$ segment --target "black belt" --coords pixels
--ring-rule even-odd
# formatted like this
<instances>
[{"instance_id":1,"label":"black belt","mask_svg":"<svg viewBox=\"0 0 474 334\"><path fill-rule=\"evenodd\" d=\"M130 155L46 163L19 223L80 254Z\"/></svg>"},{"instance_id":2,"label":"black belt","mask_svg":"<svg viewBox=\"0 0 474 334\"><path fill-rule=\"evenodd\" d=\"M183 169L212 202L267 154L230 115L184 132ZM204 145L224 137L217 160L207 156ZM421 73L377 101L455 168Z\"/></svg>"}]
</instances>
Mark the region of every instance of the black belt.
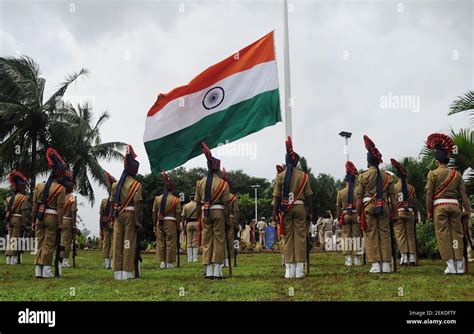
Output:
<instances>
[{"instance_id":1,"label":"black belt","mask_svg":"<svg viewBox=\"0 0 474 334\"><path fill-rule=\"evenodd\" d=\"M197 222L199 220L195 219L189 219L188 218L187 223L193 222Z\"/></svg>"}]
</instances>

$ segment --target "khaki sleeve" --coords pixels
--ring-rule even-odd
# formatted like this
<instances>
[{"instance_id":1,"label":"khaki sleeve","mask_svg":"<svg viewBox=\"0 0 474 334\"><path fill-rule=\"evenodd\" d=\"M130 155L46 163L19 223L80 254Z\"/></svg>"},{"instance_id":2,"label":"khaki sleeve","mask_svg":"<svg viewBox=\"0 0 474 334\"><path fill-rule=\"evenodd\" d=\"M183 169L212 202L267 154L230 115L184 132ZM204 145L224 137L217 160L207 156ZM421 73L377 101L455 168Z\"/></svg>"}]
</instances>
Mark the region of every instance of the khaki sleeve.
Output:
<instances>
[{"instance_id":1,"label":"khaki sleeve","mask_svg":"<svg viewBox=\"0 0 474 334\"><path fill-rule=\"evenodd\" d=\"M222 195L222 200L225 204L226 203L230 200L230 198L229 183L228 185L227 181Z\"/></svg>"},{"instance_id":2,"label":"khaki sleeve","mask_svg":"<svg viewBox=\"0 0 474 334\"><path fill-rule=\"evenodd\" d=\"M364 183L363 185L364 178L364 174L361 174L358 178L356 189L355 188L356 198L358 198L359 199L363 197L365 192Z\"/></svg>"},{"instance_id":3,"label":"khaki sleeve","mask_svg":"<svg viewBox=\"0 0 474 334\"><path fill-rule=\"evenodd\" d=\"M272 195L274 197L281 197L282 195L282 174L284 173L279 173L281 174L278 174L275 180L275 184L274 189Z\"/></svg>"},{"instance_id":4,"label":"khaki sleeve","mask_svg":"<svg viewBox=\"0 0 474 334\"><path fill-rule=\"evenodd\" d=\"M237 198L234 202L233 207L233 212L239 212L240 208L239 210L238 202Z\"/></svg>"},{"instance_id":5,"label":"khaki sleeve","mask_svg":"<svg viewBox=\"0 0 474 334\"><path fill-rule=\"evenodd\" d=\"M140 183L137 190L135 193L133 198L134 202L139 202L143 201L142 192L142 186Z\"/></svg>"},{"instance_id":6,"label":"khaki sleeve","mask_svg":"<svg viewBox=\"0 0 474 334\"><path fill-rule=\"evenodd\" d=\"M434 189L434 184L433 175L432 171L429 171L427 178L427 181L425 189L427 193L433 193Z\"/></svg>"},{"instance_id":7,"label":"khaki sleeve","mask_svg":"<svg viewBox=\"0 0 474 334\"><path fill-rule=\"evenodd\" d=\"M466 192L466 187L465 182L462 177L460 173L458 171L457 175L458 174L459 181L458 186L458 193L460 194L464 192Z\"/></svg>"},{"instance_id":8,"label":"khaki sleeve","mask_svg":"<svg viewBox=\"0 0 474 334\"><path fill-rule=\"evenodd\" d=\"M117 183L116 182L112 184L111 191L109 199L109 201L113 203L116 190Z\"/></svg>"},{"instance_id":9,"label":"khaki sleeve","mask_svg":"<svg viewBox=\"0 0 474 334\"><path fill-rule=\"evenodd\" d=\"M180 202L178 202L175 208L175 216L177 217L181 214L182 210L182 207Z\"/></svg>"},{"instance_id":10,"label":"khaki sleeve","mask_svg":"<svg viewBox=\"0 0 474 334\"><path fill-rule=\"evenodd\" d=\"M62 188L58 194L57 197L57 203L58 205L66 203L65 202L66 191L64 187L62 187Z\"/></svg>"},{"instance_id":11,"label":"khaki sleeve","mask_svg":"<svg viewBox=\"0 0 474 334\"><path fill-rule=\"evenodd\" d=\"M398 197L396 195L393 179L392 177L391 180L390 179L388 187L387 192L388 190L388 195L390 198L394 198Z\"/></svg>"},{"instance_id":12,"label":"khaki sleeve","mask_svg":"<svg viewBox=\"0 0 474 334\"><path fill-rule=\"evenodd\" d=\"M74 197L74 201L71 206L71 212L78 211L77 204L77 197Z\"/></svg>"},{"instance_id":13,"label":"khaki sleeve","mask_svg":"<svg viewBox=\"0 0 474 334\"><path fill-rule=\"evenodd\" d=\"M342 201L340 192L338 189L336 199L336 209L338 210L342 210Z\"/></svg>"},{"instance_id":14,"label":"khaki sleeve","mask_svg":"<svg viewBox=\"0 0 474 334\"><path fill-rule=\"evenodd\" d=\"M155 223L157 219L157 198L155 197L153 204L152 213L153 223Z\"/></svg>"},{"instance_id":15,"label":"khaki sleeve","mask_svg":"<svg viewBox=\"0 0 474 334\"><path fill-rule=\"evenodd\" d=\"M201 203L202 201L202 196L200 190L201 186L200 188L200 181L197 181L196 185L195 194L195 200L197 203Z\"/></svg>"},{"instance_id":16,"label":"khaki sleeve","mask_svg":"<svg viewBox=\"0 0 474 334\"><path fill-rule=\"evenodd\" d=\"M188 205L185 204L182 209L181 216L184 217L182 218L186 220L187 218L187 209Z\"/></svg>"},{"instance_id":17,"label":"khaki sleeve","mask_svg":"<svg viewBox=\"0 0 474 334\"><path fill-rule=\"evenodd\" d=\"M34 198L34 202L35 200L37 204L41 203L40 193L39 189L39 185L40 184L36 185L33 196Z\"/></svg>"},{"instance_id":18,"label":"khaki sleeve","mask_svg":"<svg viewBox=\"0 0 474 334\"><path fill-rule=\"evenodd\" d=\"M308 181L306 183L304 190L304 197L308 197L314 194L313 193L313 192L311 188L309 174L308 177Z\"/></svg>"}]
</instances>

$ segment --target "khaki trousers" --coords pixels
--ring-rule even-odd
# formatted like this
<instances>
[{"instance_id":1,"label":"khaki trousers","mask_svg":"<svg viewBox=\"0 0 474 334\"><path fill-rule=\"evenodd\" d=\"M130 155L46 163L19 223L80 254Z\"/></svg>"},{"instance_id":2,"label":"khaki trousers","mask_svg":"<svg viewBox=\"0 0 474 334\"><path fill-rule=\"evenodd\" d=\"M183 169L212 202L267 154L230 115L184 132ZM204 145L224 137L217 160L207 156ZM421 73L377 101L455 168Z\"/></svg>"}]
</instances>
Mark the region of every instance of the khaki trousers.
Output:
<instances>
[{"instance_id":1,"label":"khaki trousers","mask_svg":"<svg viewBox=\"0 0 474 334\"><path fill-rule=\"evenodd\" d=\"M216 264L223 264L225 243L225 215L224 210L216 209L218 210L210 210L209 216L203 218L202 239L203 265Z\"/></svg>"},{"instance_id":2,"label":"khaki trousers","mask_svg":"<svg viewBox=\"0 0 474 334\"><path fill-rule=\"evenodd\" d=\"M303 263L307 261L306 257L307 245L307 239L306 210L304 205L294 205L288 213L284 217L284 233L285 237L283 240L284 244L285 260L286 263Z\"/></svg>"},{"instance_id":3,"label":"khaki trousers","mask_svg":"<svg viewBox=\"0 0 474 334\"><path fill-rule=\"evenodd\" d=\"M156 230L157 245L156 250L156 258L158 262L174 263L176 262L177 242L177 228L176 221L170 220L164 220L162 227L157 223Z\"/></svg>"},{"instance_id":4,"label":"khaki trousers","mask_svg":"<svg viewBox=\"0 0 474 334\"><path fill-rule=\"evenodd\" d=\"M118 271L133 272L135 271L134 260L135 262L137 235L134 212L122 212L114 222L113 235L113 259L112 264L114 272Z\"/></svg>"},{"instance_id":5,"label":"khaki trousers","mask_svg":"<svg viewBox=\"0 0 474 334\"><path fill-rule=\"evenodd\" d=\"M399 218L394 225L394 230L397 242L400 253L416 253L415 232L415 218L413 212L407 212L399 211Z\"/></svg>"},{"instance_id":6,"label":"khaki trousers","mask_svg":"<svg viewBox=\"0 0 474 334\"><path fill-rule=\"evenodd\" d=\"M22 222L22 218L14 216L12 216L8 225L8 235L11 243L13 239L22 237L22 229L23 225ZM17 256L18 252L17 249L13 250L9 249L9 250L5 251L5 256ZM17 239L16 245L19 246L19 240Z\"/></svg>"},{"instance_id":7,"label":"khaki trousers","mask_svg":"<svg viewBox=\"0 0 474 334\"><path fill-rule=\"evenodd\" d=\"M102 228L103 237L102 244L102 255L105 259L106 258L112 257L112 245L113 233L113 229L112 229L108 227L103 227L105 228Z\"/></svg>"},{"instance_id":8,"label":"khaki trousers","mask_svg":"<svg viewBox=\"0 0 474 334\"><path fill-rule=\"evenodd\" d=\"M358 255L359 251L359 246L361 243L360 239L361 237L361 232L360 225L357 221L357 218L355 214L350 215L346 214L344 217L344 224L342 227L342 247L344 255Z\"/></svg>"},{"instance_id":9,"label":"khaki trousers","mask_svg":"<svg viewBox=\"0 0 474 334\"><path fill-rule=\"evenodd\" d=\"M198 224L197 220L192 222L188 222L186 225L186 238L187 248L198 248L199 246L199 231Z\"/></svg>"},{"instance_id":10,"label":"khaki trousers","mask_svg":"<svg viewBox=\"0 0 474 334\"><path fill-rule=\"evenodd\" d=\"M455 259L456 260L462 260L464 248L463 239L463 229L461 219L461 211L459 206L449 205L439 205L434 207L433 217L436 237L438 242L440 254L443 260Z\"/></svg>"},{"instance_id":11,"label":"khaki trousers","mask_svg":"<svg viewBox=\"0 0 474 334\"><path fill-rule=\"evenodd\" d=\"M71 250L72 240L72 235L73 223L71 219L63 219L62 231L61 236L61 243L64 247L64 251L61 252L61 258L68 258Z\"/></svg>"},{"instance_id":12,"label":"khaki trousers","mask_svg":"<svg viewBox=\"0 0 474 334\"><path fill-rule=\"evenodd\" d=\"M365 249L368 261L372 263L375 262L391 262L392 258L391 249L390 228L389 209L387 204L384 204L383 213L377 216L373 214L374 204L370 204L364 209L366 222L366 229L364 232Z\"/></svg>"},{"instance_id":13,"label":"khaki trousers","mask_svg":"<svg viewBox=\"0 0 474 334\"><path fill-rule=\"evenodd\" d=\"M53 255L55 251L56 245L55 243L56 239L56 235L58 228L58 219L56 215L52 215L46 214L43 219L35 228L35 236L37 239L37 252L35 258L35 264L38 265L51 266L53 262Z\"/></svg>"}]
</instances>

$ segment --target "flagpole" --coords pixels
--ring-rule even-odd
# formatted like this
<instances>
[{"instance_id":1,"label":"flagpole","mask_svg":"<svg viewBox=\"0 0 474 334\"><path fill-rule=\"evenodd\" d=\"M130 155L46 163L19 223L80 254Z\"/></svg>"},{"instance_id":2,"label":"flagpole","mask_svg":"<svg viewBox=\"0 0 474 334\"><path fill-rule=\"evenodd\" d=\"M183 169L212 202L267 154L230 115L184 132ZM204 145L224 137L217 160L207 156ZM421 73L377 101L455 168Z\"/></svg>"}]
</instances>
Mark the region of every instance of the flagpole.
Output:
<instances>
[{"instance_id":1,"label":"flagpole","mask_svg":"<svg viewBox=\"0 0 474 334\"><path fill-rule=\"evenodd\" d=\"M289 40L288 17L288 1L284 0L284 11L283 9L284 17L284 72L285 94L285 102L284 106L285 110L285 127L286 137L290 136L293 140L292 131L292 109L291 84L290 71Z\"/></svg>"}]
</instances>

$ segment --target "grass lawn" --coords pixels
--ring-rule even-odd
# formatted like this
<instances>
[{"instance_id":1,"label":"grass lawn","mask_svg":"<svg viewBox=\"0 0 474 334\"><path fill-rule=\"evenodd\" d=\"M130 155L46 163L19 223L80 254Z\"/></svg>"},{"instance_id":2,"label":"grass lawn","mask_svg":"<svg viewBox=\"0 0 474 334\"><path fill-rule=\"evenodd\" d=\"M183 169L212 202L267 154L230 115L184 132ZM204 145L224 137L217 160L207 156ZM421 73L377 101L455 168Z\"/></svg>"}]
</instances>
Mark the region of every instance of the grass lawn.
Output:
<instances>
[{"instance_id":1,"label":"grass lawn","mask_svg":"<svg viewBox=\"0 0 474 334\"><path fill-rule=\"evenodd\" d=\"M357 267L344 267L341 253L328 253L318 252L311 255L311 275L301 280L287 280L283 278L283 268L280 264L280 253L240 254L238 258L238 267L233 269L234 277L221 280L206 280L202 278L202 264L185 264L186 256L181 256L182 264L181 268L160 270L154 260L154 254L143 254L142 278L128 281L115 281L111 270L102 269L102 259L99 251L80 251L77 259L78 269L68 268L63 270L63 277L59 279L35 279L31 254L26 254L22 265L6 266L4 256L0 256L0 301L7 301L151 301L344 301L449 301L474 300L474 274L462 276L446 276L442 274L445 266L441 261L421 260L419 267L404 267L394 274L373 275L368 273L369 265Z\"/></svg>"}]
</instances>

